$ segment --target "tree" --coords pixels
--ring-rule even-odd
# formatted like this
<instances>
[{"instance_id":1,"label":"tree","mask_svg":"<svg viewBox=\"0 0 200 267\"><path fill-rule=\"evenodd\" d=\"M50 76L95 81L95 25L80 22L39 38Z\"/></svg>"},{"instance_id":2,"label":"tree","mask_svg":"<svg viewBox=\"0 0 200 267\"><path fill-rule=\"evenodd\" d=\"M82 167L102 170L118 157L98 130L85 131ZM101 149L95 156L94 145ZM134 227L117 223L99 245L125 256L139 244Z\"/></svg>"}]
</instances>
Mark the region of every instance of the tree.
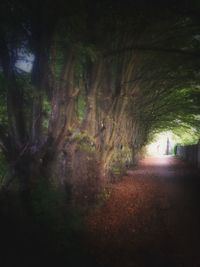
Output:
<instances>
[{"instance_id":1,"label":"tree","mask_svg":"<svg viewBox=\"0 0 200 267\"><path fill-rule=\"evenodd\" d=\"M22 188L29 190L41 176L50 181L53 176L59 180L55 174L59 161L64 158L64 163L73 166L73 161L76 157L76 151L80 149L80 138L92 149L95 162L99 164L103 177L112 165L113 159L123 146L132 151L133 161L147 141L151 131L170 124L176 113L179 120L184 122L187 114L187 122L194 124L198 121L198 90L194 89L196 85L198 68L196 57L199 53L199 43L198 36L199 24L196 14L187 14L178 10L178 6L163 7L159 5L151 7L146 1L122 4L118 1L103 1L95 4L88 0L82 1L77 0L72 2L58 1L56 7L53 1L42 1L27 2L22 1L9 1L1 3L0 50L1 76L1 101L6 103L1 110L0 137L2 150L20 182ZM30 72L25 72L20 69L19 64L31 58L33 62ZM80 161L85 159L85 153L79 154ZM80 100L84 104L80 107ZM82 113L80 118L80 109Z\"/></svg>"}]
</instances>

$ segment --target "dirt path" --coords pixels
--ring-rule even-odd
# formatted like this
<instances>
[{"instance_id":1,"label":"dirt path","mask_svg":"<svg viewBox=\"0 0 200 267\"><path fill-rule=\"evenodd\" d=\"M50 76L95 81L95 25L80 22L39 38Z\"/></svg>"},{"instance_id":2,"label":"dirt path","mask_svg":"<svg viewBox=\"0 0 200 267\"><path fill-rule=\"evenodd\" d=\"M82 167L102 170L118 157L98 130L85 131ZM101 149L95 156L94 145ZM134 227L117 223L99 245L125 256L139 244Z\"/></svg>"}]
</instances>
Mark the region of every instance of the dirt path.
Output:
<instances>
[{"instance_id":1,"label":"dirt path","mask_svg":"<svg viewBox=\"0 0 200 267\"><path fill-rule=\"evenodd\" d=\"M89 236L86 246L93 261L93 266L110 267L144 267L148 266L159 267L200 267L200 261L200 184L198 178L198 172L176 159L164 157L162 158L149 158L142 161L138 169L129 171L123 181L113 185L110 198L101 208L95 210L87 219L88 236Z\"/></svg>"}]
</instances>

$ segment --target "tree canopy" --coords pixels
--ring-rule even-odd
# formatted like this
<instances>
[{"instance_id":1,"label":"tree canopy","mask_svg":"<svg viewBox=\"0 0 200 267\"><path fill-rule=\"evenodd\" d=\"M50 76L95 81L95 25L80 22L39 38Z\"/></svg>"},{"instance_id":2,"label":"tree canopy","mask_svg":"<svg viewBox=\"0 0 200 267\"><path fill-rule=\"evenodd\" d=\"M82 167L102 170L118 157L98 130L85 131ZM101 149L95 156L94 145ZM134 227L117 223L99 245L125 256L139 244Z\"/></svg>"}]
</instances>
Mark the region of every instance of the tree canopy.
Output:
<instances>
[{"instance_id":1,"label":"tree canopy","mask_svg":"<svg viewBox=\"0 0 200 267\"><path fill-rule=\"evenodd\" d=\"M200 26L198 1L182 1L181 7L173 1L162 3L145 1L93 1L87 0L63 1L18 1L10 0L0 2L0 134L1 148L11 166L23 187L29 187L36 177L44 176L50 178L57 165L67 166L60 175L73 177L71 167L75 159L82 160L86 154L80 152L78 157L76 152L87 148L104 176L118 156L127 157L121 152L129 150L132 156L134 162L142 148L148 141L150 133L157 131L176 128L177 124L183 127L193 127L199 133L200 111L199 68L200 42L199 30ZM62 183L64 179L56 178Z\"/></svg>"}]
</instances>

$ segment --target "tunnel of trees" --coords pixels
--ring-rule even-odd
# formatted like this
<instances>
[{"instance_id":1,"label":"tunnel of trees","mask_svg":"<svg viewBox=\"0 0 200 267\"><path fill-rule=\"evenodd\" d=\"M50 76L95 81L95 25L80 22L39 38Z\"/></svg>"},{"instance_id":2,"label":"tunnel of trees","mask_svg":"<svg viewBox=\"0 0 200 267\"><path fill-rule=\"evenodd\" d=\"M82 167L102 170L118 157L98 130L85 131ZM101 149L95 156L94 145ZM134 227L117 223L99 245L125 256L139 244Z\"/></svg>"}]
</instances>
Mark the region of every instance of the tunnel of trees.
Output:
<instances>
[{"instance_id":1,"label":"tunnel of trees","mask_svg":"<svg viewBox=\"0 0 200 267\"><path fill-rule=\"evenodd\" d=\"M1 188L18 190L29 194L41 181L59 188L65 188L68 194L72 194L92 200L94 196L109 180L115 170L136 163L153 133L165 130L191 129L199 137L200 115L200 64L199 5L198 1L183 1L181 5L169 1L165 3L142 1L103 1L95 2L88 0L61 1L18 1L10 0L0 2L0 121L1 173Z\"/></svg>"},{"instance_id":2,"label":"tunnel of trees","mask_svg":"<svg viewBox=\"0 0 200 267\"><path fill-rule=\"evenodd\" d=\"M82 213L108 198L109 193L109 184L118 180L126 169L136 165L154 134L164 131L173 131L179 135L188 132L196 142L200 137L200 7L199 1L162 1L136 0L132 1L108 0L95 1L89 0L45 0L41 1L17 0L1 0L0 5L0 218L0 245L3 244L5 255L20 255L27 258L30 252L33 260L37 258L40 248L47 248L47 259L61 250L65 256L67 247L74 246L71 235L79 229Z\"/></svg>"}]
</instances>

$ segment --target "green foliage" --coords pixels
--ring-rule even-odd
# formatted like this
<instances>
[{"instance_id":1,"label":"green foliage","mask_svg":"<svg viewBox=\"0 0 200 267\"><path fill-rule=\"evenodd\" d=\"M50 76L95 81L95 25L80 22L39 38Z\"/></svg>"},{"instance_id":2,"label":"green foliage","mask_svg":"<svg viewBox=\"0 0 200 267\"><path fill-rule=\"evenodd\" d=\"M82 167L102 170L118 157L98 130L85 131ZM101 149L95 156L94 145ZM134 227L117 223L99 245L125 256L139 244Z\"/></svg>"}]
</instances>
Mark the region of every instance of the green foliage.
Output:
<instances>
[{"instance_id":1,"label":"green foliage","mask_svg":"<svg viewBox=\"0 0 200 267\"><path fill-rule=\"evenodd\" d=\"M93 152L95 151L95 147L93 146L94 142L93 138L89 136L86 132L78 132L80 133L76 134L73 140L77 142L77 148L84 152L88 153Z\"/></svg>"},{"instance_id":2,"label":"green foliage","mask_svg":"<svg viewBox=\"0 0 200 267\"><path fill-rule=\"evenodd\" d=\"M196 131L196 129L189 127L178 127L174 129L175 139L177 143L187 145L191 144L195 144L198 143L200 137L200 133Z\"/></svg>"}]
</instances>

